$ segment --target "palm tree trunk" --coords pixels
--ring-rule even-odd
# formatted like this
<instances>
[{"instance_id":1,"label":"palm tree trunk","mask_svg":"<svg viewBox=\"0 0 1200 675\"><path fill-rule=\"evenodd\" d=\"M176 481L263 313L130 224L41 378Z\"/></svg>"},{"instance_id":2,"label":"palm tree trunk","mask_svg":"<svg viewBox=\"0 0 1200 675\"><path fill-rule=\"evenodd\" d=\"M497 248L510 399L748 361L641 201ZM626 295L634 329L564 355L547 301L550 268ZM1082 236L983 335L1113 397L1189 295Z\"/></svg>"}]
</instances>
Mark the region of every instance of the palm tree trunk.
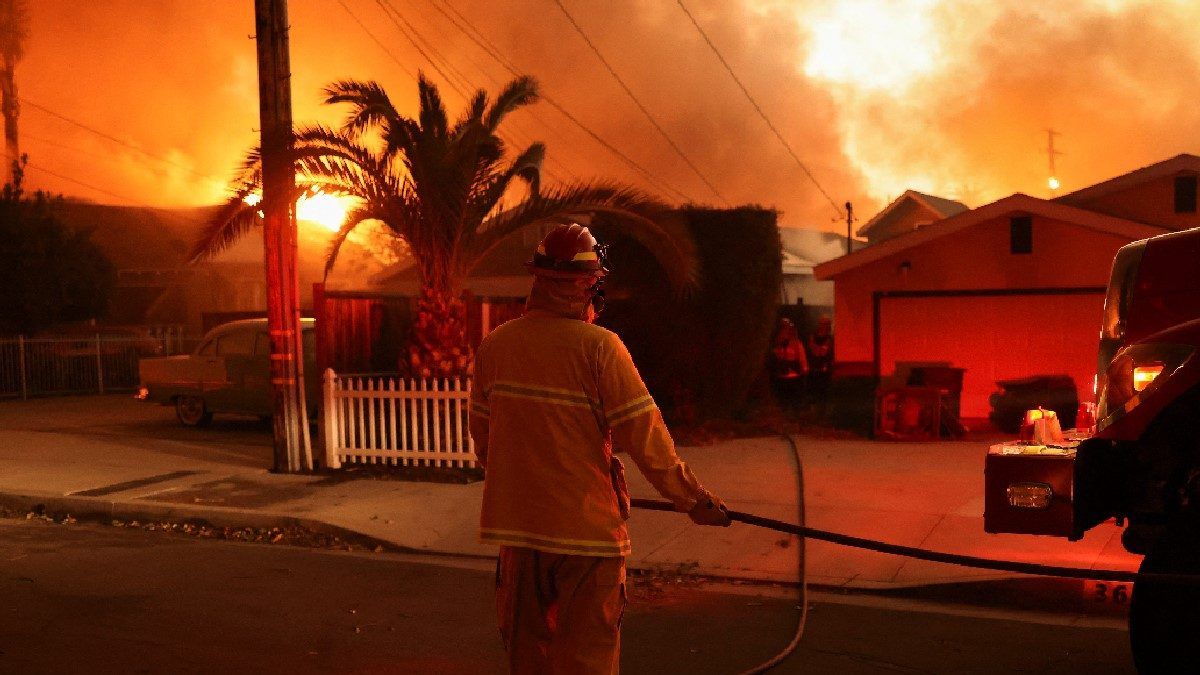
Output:
<instances>
[{"instance_id":1,"label":"palm tree trunk","mask_svg":"<svg viewBox=\"0 0 1200 675\"><path fill-rule=\"evenodd\" d=\"M413 377L426 378L464 378L470 375L473 353L467 334L467 310L466 303L450 291L426 287L418 300L416 320L409 345L408 360L401 368Z\"/></svg>"}]
</instances>

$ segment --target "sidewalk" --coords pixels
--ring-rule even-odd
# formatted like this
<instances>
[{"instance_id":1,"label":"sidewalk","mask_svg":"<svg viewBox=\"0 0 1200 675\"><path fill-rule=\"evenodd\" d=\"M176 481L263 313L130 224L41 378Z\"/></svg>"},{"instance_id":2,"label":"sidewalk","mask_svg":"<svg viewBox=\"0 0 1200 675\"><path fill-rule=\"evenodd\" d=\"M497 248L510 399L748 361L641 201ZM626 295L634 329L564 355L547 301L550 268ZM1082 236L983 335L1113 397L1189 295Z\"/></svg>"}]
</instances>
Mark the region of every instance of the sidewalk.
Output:
<instances>
[{"instance_id":1,"label":"sidewalk","mask_svg":"<svg viewBox=\"0 0 1200 675\"><path fill-rule=\"evenodd\" d=\"M476 542L482 483L453 484L270 474L270 427L259 422L219 417L210 429L179 428L171 410L117 396L0 402L0 505L23 509L41 503L51 510L108 517L176 520L195 516L223 526L303 525L350 531L414 551L492 557L496 549ZM982 522L983 444L958 442L908 444L796 437L804 469L806 524L821 529L944 552L1068 566L1135 570L1140 558L1124 552L1119 543L1120 530L1110 523L1096 528L1078 543L1055 538L984 534ZM798 538L740 524L724 529L694 527L683 514L635 511L630 523L633 552L629 562L633 568L664 568L758 581L791 582L797 581ZM702 481L735 509L793 523L798 517L794 456L783 438L761 438L679 449ZM805 552L808 583L825 586L878 589L1013 578L1017 575L925 562L809 540ZM635 497L658 497L633 467L629 467L630 486Z\"/></svg>"}]
</instances>

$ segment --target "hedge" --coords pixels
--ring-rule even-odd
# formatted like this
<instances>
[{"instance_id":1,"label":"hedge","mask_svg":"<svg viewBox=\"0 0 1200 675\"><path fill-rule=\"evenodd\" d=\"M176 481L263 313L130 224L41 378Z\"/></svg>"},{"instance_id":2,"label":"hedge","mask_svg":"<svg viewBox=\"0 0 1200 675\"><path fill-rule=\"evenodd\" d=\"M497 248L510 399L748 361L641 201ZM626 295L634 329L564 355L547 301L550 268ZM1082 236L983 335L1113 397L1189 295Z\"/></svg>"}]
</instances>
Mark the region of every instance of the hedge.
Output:
<instances>
[{"instance_id":1,"label":"hedge","mask_svg":"<svg viewBox=\"0 0 1200 675\"><path fill-rule=\"evenodd\" d=\"M671 422L692 423L715 418L738 418L746 412L747 400L755 381L762 375L777 312L782 276L782 251L776 212L756 206L725 210L690 208L677 212L694 241L700 262L700 284L684 298L669 289L664 275L648 251L628 236L616 236L601 222L596 224L597 233L610 247L609 305L599 322L618 333L626 343L657 402Z\"/></svg>"}]
</instances>

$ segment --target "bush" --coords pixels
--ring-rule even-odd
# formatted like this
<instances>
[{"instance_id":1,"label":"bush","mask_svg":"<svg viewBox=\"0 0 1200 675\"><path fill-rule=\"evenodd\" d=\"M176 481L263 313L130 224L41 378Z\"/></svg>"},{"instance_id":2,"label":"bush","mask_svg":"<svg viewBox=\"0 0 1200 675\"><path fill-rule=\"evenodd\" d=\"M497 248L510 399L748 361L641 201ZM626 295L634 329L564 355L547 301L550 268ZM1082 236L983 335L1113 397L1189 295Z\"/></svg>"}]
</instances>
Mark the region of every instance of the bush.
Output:
<instances>
[{"instance_id":1,"label":"bush","mask_svg":"<svg viewBox=\"0 0 1200 675\"><path fill-rule=\"evenodd\" d=\"M115 283L115 272L111 263L90 239L88 232L73 229L62 223L53 212L55 199L40 191L28 198L22 191L23 164L14 161L14 180L0 191L0 334L35 333L53 324L101 317L107 309L109 295Z\"/></svg>"},{"instance_id":2,"label":"bush","mask_svg":"<svg viewBox=\"0 0 1200 675\"><path fill-rule=\"evenodd\" d=\"M726 210L688 208L677 212L696 243L701 269L700 285L684 298L671 291L661 270L647 251L627 236L610 239L601 221L595 227L602 240L611 244L608 292L609 306L599 322L618 333L626 342L651 391L670 422L689 425L715 418L737 418L745 415L748 396L756 379L762 375L777 311L782 271L781 243L774 211L755 206Z\"/></svg>"}]
</instances>

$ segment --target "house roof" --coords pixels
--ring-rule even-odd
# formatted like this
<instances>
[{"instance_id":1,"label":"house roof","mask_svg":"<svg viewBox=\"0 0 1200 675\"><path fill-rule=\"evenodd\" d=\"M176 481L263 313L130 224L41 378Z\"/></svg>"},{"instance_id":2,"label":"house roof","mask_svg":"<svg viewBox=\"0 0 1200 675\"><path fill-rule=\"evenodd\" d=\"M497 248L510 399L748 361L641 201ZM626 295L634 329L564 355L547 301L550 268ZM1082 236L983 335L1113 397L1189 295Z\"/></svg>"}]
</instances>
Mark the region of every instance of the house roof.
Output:
<instances>
[{"instance_id":1,"label":"house roof","mask_svg":"<svg viewBox=\"0 0 1200 675\"><path fill-rule=\"evenodd\" d=\"M834 232L786 227L779 227L783 257L782 270L784 274L794 274L811 275L813 267L820 263L837 257L845 252L845 236Z\"/></svg>"},{"instance_id":2,"label":"house roof","mask_svg":"<svg viewBox=\"0 0 1200 675\"><path fill-rule=\"evenodd\" d=\"M1000 216L1015 212L1037 215L1077 225L1085 228L1129 238L1131 241L1148 237L1168 231L1164 228L1098 213L1054 201L1045 200L1018 193L991 203L936 222L930 225L819 265L813 270L817 279L826 280L861 266Z\"/></svg>"},{"instance_id":3,"label":"house roof","mask_svg":"<svg viewBox=\"0 0 1200 675\"><path fill-rule=\"evenodd\" d=\"M1181 172L1193 172L1200 173L1200 156L1189 154L1181 154L1176 156L1135 170L1079 190L1057 197L1054 201L1069 204L1078 205L1106 195L1162 177L1174 175Z\"/></svg>"},{"instance_id":4,"label":"house roof","mask_svg":"<svg viewBox=\"0 0 1200 675\"><path fill-rule=\"evenodd\" d=\"M967 206L957 201L924 193L909 189L890 203L855 232L856 236L865 237L874 228L886 219L900 205L908 201L917 203L942 218L950 217L970 209Z\"/></svg>"},{"instance_id":5,"label":"house roof","mask_svg":"<svg viewBox=\"0 0 1200 675\"><path fill-rule=\"evenodd\" d=\"M193 241L203 224L216 207L163 208L116 206L74 201L55 202L54 212L67 225L90 232L92 241L99 247L118 269L174 269L182 264Z\"/></svg>"}]
</instances>

